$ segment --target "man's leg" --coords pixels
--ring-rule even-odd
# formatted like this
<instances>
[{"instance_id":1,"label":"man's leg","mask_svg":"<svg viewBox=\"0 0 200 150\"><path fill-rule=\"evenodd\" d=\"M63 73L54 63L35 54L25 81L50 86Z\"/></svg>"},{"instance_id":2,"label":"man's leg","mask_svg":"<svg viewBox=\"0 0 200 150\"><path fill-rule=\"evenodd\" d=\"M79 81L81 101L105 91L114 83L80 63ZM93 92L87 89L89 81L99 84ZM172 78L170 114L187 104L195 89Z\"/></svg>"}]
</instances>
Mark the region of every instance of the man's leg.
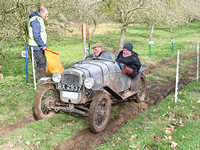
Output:
<instances>
[{"instance_id":1,"label":"man's leg","mask_svg":"<svg viewBox=\"0 0 200 150\"><path fill-rule=\"evenodd\" d=\"M34 50L34 58L36 62L37 66L36 77L37 75L37 81L38 83L39 79L45 76L45 72L44 68L46 65L46 61L45 57L44 52L43 50Z\"/></svg>"},{"instance_id":2,"label":"man's leg","mask_svg":"<svg viewBox=\"0 0 200 150\"><path fill-rule=\"evenodd\" d=\"M46 77L46 62L45 51L43 49L44 62L45 60L44 65L45 63L44 70L44 75L42 76Z\"/></svg>"}]
</instances>

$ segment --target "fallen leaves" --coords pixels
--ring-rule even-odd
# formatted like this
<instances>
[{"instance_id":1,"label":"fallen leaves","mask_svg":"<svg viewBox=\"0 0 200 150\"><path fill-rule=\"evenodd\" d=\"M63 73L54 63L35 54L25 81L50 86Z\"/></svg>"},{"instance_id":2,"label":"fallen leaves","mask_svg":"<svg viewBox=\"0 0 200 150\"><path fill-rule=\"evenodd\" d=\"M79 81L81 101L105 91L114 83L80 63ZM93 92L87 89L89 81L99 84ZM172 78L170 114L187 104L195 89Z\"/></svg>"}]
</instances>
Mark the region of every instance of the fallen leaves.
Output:
<instances>
[{"instance_id":1,"label":"fallen leaves","mask_svg":"<svg viewBox=\"0 0 200 150\"><path fill-rule=\"evenodd\" d=\"M177 146L178 146L178 143L172 141L171 144L170 148L174 148L173 149Z\"/></svg>"},{"instance_id":2,"label":"fallen leaves","mask_svg":"<svg viewBox=\"0 0 200 150\"><path fill-rule=\"evenodd\" d=\"M28 140L26 143L25 141L26 145L28 145L30 148L31 144Z\"/></svg>"},{"instance_id":3,"label":"fallen leaves","mask_svg":"<svg viewBox=\"0 0 200 150\"><path fill-rule=\"evenodd\" d=\"M137 148L136 147L135 145L130 145L129 147L133 149Z\"/></svg>"},{"instance_id":4,"label":"fallen leaves","mask_svg":"<svg viewBox=\"0 0 200 150\"><path fill-rule=\"evenodd\" d=\"M36 148L39 148L40 144L40 141L37 141L36 144Z\"/></svg>"},{"instance_id":5,"label":"fallen leaves","mask_svg":"<svg viewBox=\"0 0 200 150\"><path fill-rule=\"evenodd\" d=\"M175 130L174 128L176 127L171 125L169 126L171 127L165 128L165 133L167 134L171 134L171 132Z\"/></svg>"},{"instance_id":6,"label":"fallen leaves","mask_svg":"<svg viewBox=\"0 0 200 150\"><path fill-rule=\"evenodd\" d=\"M186 136L182 135L182 139L188 139L190 137L184 137Z\"/></svg>"},{"instance_id":7,"label":"fallen leaves","mask_svg":"<svg viewBox=\"0 0 200 150\"><path fill-rule=\"evenodd\" d=\"M183 127L184 125L182 120L184 119L180 118L176 123L174 123L175 126L179 126Z\"/></svg>"},{"instance_id":8,"label":"fallen leaves","mask_svg":"<svg viewBox=\"0 0 200 150\"><path fill-rule=\"evenodd\" d=\"M159 138L155 135L154 134L154 138L153 138L155 142L161 142L163 140Z\"/></svg>"},{"instance_id":9,"label":"fallen leaves","mask_svg":"<svg viewBox=\"0 0 200 150\"><path fill-rule=\"evenodd\" d=\"M30 141L28 141L24 143L29 147L31 148L29 149L38 149L40 146L40 141L38 141L34 144L32 144L32 146ZM33 140L34 142L36 141L34 140Z\"/></svg>"},{"instance_id":10,"label":"fallen leaves","mask_svg":"<svg viewBox=\"0 0 200 150\"><path fill-rule=\"evenodd\" d=\"M134 138L135 139L137 136L137 134L133 135L132 134L130 139L132 142Z\"/></svg>"},{"instance_id":11,"label":"fallen leaves","mask_svg":"<svg viewBox=\"0 0 200 150\"><path fill-rule=\"evenodd\" d=\"M16 137L19 139L22 139L22 135Z\"/></svg>"},{"instance_id":12,"label":"fallen leaves","mask_svg":"<svg viewBox=\"0 0 200 150\"><path fill-rule=\"evenodd\" d=\"M145 127L144 130L146 131L151 127Z\"/></svg>"},{"instance_id":13,"label":"fallen leaves","mask_svg":"<svg viewBox=\"0 0 200 150\"><path fill-rule=\"evenodd\" d=\"M164 138L167 140L171 141L172 140L172 136L168 136L164 135Z\"/></svg>"}]
</instances>

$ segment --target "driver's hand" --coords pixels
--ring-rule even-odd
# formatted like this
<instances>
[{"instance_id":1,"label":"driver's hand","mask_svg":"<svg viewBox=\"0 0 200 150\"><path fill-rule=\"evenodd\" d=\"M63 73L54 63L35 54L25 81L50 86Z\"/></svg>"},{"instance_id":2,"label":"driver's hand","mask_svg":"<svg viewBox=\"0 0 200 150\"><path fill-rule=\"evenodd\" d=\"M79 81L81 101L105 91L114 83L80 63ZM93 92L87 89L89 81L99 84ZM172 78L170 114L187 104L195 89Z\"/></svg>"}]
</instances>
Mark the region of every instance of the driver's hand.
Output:
<instances>
[{"instance_id":1,"label":"driver's hand","mask_svg":"<svg viewBox=\"0 0 200 150\"><path fill-rule=\"evenodd\" d=\"M130 74L134 71L129 67L128 68L125 64L123 69L122 67L122 73L125 74Z\"/></svg>"},{"instance_id":2,"label":"driver's hand","mask_svg":"<svg viewBox=\"0 0 200 150\"><path fill-rule=\"evenodd\" d=\"M127 70L124 68L122 68L122 73L125 74L127 73Z\"/></svg>"}]
</instances>

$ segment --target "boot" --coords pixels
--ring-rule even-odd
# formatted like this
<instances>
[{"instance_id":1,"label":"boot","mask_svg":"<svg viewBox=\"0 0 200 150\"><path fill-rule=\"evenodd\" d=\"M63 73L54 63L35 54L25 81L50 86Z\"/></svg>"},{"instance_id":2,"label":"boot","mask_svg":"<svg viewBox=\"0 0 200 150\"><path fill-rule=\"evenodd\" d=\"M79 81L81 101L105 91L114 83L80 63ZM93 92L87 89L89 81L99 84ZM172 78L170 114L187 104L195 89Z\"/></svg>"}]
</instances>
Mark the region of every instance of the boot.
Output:
<instances>
[{"instance_id":1,"label":"boot","mask_svg":"<svg viewBox=\"0 0 200 150\"><path fill-rule=\"evenodd\" d=\"M36 76L37 80L37 84L38 83L40 79L44 76L44 68L37 68L37 78Z\"/></svg>"}]
</instances>

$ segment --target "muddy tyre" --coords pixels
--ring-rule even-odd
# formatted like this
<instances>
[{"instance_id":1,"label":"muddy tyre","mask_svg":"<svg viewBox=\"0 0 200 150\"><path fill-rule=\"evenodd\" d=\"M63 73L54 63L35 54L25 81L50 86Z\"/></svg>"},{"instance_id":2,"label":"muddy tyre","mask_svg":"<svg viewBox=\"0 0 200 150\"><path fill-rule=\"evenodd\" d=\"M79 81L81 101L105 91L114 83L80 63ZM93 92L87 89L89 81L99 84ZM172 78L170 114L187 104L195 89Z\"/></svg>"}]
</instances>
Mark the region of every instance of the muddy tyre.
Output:
<instances>
[{"instance_id":1,"label":"muddy tyre","mask_svg":"<svg viewBox=\"0 0 200 150\"><path fill-rule=\"evenodd\" d=\"M49 83L45 84L38 90L38 91L35 98L34 107L34 111L35 115L38 119L42 119L51 118L55 113L55 111L51 108L55 105L55 101L59 99L59 92L56 90L54 85Z\"/></svg>"},{"instance_id":2,"label":"muddy tyre","mask_svg":"<svg viewBox=\"0 0 200 150\"><path fill-rule=\"evenodd\" d=\"M90 130L94 133L99 133L103 131L106 127L110 119L111 109L111 102L110 98L108 94L104 92L98 92L93 98L93 100L90 105L89 113L88 118L88 122Z\"/></svg>"},{"instance_id":3,"label":"muddy tyre","mask_svg":"<svg viewBox=\"0 0 200 150\"><path fill-rule=\"evenodd\" d=\"M136 102L140 103L144 101L146 96L146 79L143 73L142 73L139 80L139 83L138 87L139 85L138 89L138 93L136 95Z\"/></svg>"}]
</instances>

